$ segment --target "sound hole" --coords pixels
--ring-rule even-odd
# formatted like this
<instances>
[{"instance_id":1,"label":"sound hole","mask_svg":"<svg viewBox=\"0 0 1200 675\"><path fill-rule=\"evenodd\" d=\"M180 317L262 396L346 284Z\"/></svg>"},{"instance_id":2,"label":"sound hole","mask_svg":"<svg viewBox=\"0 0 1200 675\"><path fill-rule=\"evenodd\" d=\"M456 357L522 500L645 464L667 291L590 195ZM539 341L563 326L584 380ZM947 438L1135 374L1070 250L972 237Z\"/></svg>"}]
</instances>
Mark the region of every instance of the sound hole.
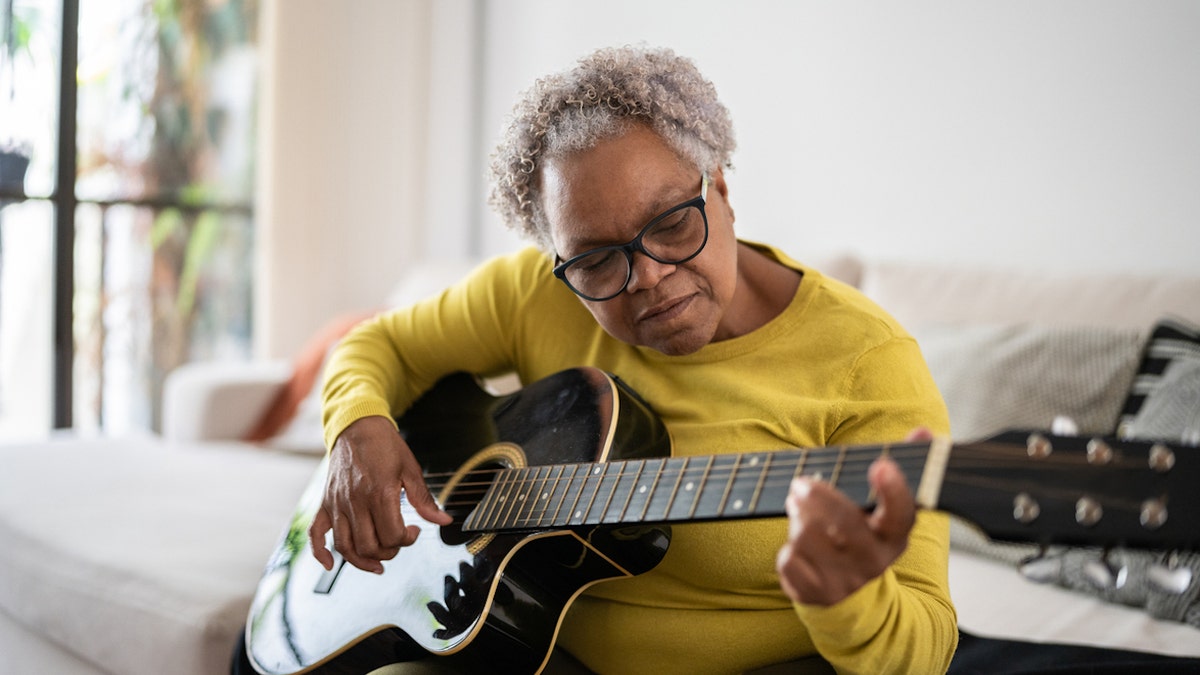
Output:
<instances>
[{"instance_id":1,"label":"sound hole","mask_svg":"<svg viewBox=\"0 0 1200 675\"><path fill-rule=\"evenodd\" d=\"M467 533L463 532L462 525L475 508L486 491L497 471L508 467L503 463L496 461L490 461L476 466L461 476L461 480L443 497L443 508L453 519L452 523L440 528L441 537L444 543L452 546L463 545L480 536L479 532Z\"/></svg>"}]
</instances>

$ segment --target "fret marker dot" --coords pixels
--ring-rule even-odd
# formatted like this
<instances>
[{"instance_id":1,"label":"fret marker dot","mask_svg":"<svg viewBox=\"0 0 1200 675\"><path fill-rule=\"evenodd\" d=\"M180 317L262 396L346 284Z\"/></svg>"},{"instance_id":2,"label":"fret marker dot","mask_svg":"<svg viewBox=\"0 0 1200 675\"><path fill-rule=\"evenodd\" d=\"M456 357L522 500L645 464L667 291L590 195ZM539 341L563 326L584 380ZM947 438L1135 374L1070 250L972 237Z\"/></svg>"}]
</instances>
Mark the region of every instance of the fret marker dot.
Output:
<instances>
[{"instance_id":1,"label":"fret marker dot","mask_svg":"<svg viewBox=\"0 0 1200 675\"><path fill-rule=\"evenodd\" d=\"M689 481L685 486L685 490L690 491L692 490L694 486L693 482Z\"/></svg>"},{"instance_id":2,"label":"fret marker dot","mask_svg":"<svg viewBox=\"0 0 1200 675\"><path fill-rule=\"evenodd\" d=\"M544 500L548 499L549 495L549 493L543 493L542 498Z\"/></svg>"},{"instance_id":3,"label":"fret marker dot","mask_svg":"<svg viewBox=\"0 0 1200 675\"><path fill-rule=\"evenodd\" d=\"M577 511L574 515L575 518L580 518L582 517L582 513L581 511Z\"/></svg>"},{"instance_id":4,"label":"fret marker dot","mask_svg":"<svg viewBox=\"0 0 1200 675\"><path fill-rule=\"evenodd\" d=\"M757 457L752 457L748 462L750 466L755 466L759 463L759 458Z\"/></svg>"},{"instance_id":5,"label":"fret marker dot","mask_svg":"<svg viewBox=\"0 0 1200 675\"><path fill-rule=\"evenodd\" d=\"M639 493L645 493L647 489L646 485L641 485L638 490Z\"/></svg>"},{"instance_id":6,"label":"fret marker dot","mask_svg":"<svg viewBox=\"0 0 1200 675\"><path fill-rule=\"evenodd\" d=\"M593 473L595 474L599 474L601 472L601 468L598 466L593 469Z\"/></svg>"},{"instance_id":7,"label":"fret marker dot","mask_svg":"<svg viewBox=\"0 0 1200 675\"><path fill-rule=\"evenodd\" d=\"M733 506L734 510L739 510L741 509L743 505L743 501L740 499L734 501Z\"/></svg>"}]
</instances>

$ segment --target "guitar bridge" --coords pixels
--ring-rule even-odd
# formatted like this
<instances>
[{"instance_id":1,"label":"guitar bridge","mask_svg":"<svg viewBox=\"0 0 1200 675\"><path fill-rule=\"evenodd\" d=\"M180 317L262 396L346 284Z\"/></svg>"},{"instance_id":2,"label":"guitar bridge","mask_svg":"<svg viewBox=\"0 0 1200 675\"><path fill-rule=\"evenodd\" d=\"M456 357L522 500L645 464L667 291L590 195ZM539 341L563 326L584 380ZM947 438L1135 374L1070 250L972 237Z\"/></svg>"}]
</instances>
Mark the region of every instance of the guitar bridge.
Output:
<instances>
[{"instance_id":1,"label":"guitar bridge","mask_svg":"<svg viewBox=\"0 0 1200 675\"><path fill-rule=\"evenodd\" d=\"M346 562L343 556L335 550L331 550L334 562L332 569L324 571L319 577L315 586L313 592L319 594L329 594L338 576L342 570Z\"/></svg>"}]
</instances>

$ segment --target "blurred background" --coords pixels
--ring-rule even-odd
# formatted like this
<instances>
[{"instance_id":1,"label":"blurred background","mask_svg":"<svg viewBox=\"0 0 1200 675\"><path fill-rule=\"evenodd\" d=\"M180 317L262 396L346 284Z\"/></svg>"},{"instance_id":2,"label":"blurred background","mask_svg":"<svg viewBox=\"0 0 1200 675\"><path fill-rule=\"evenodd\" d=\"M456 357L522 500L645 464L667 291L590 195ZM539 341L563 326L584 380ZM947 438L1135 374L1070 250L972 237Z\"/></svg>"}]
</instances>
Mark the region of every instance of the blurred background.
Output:
<instances>
[{"instance_id":1,"label":"blurred background","mask_svg":"<svg viewBox=\"0 0 1200 675\"><path fill-rule=\"evenodd\" d=\"M878 0L611 0L593 3L522 0L0 0L0 439L45 435L55 428L114 434L156 429L164 374L184 361L287 358L333 316L379 306L413 266L438 260L473 261L522 246L486 208L486 162L517 92L600 46L641 43L669 46L698 62L731 110L740 143L728 182L741 236L772 242L803 261L838 254L1038 271L1195 274L1200 253L1200 7L1193 0L911 0L901 3Z\"/></svg>"},{"instance_id":2,"label":"blurred background","mask_svg":"<svg viewBox=\"0 0 1200 675\"><path fill-rule=\"evenodd\" d=\"M259 76L259 6L256 0L212 2L181 0L0 0L0 437L43 434L55 426L121 430L154 428L163 375L183 360L248 357L251 349L254 235L254 155Z\"/></svg>"}]
</instances>

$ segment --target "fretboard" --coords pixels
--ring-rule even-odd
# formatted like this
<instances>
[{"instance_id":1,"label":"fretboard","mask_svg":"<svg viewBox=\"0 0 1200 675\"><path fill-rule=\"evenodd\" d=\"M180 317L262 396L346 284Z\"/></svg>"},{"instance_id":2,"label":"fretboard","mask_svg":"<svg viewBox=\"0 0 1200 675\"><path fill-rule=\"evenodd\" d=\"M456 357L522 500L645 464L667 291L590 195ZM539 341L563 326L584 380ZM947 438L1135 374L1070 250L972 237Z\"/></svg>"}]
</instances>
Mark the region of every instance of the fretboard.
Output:
<instances>
[{"instance_id":1,"label":"fretboard","mask_svg":"<svg viewBox=\"0 0 1200 675\"><path fill-rule=\"evenodd\" d=\"M805 476L826 481L866 508L875 501L865 473L875 458L889 454L898 464L914 490L930 478L923 476L930 451L928 442L866 447L839 447L798 450L536 466L500 470L480 502L464 523L464 531L536 530L606 524L661 523L784 516L786 496L793 478Z\"/></svg>"}]
</instances>

